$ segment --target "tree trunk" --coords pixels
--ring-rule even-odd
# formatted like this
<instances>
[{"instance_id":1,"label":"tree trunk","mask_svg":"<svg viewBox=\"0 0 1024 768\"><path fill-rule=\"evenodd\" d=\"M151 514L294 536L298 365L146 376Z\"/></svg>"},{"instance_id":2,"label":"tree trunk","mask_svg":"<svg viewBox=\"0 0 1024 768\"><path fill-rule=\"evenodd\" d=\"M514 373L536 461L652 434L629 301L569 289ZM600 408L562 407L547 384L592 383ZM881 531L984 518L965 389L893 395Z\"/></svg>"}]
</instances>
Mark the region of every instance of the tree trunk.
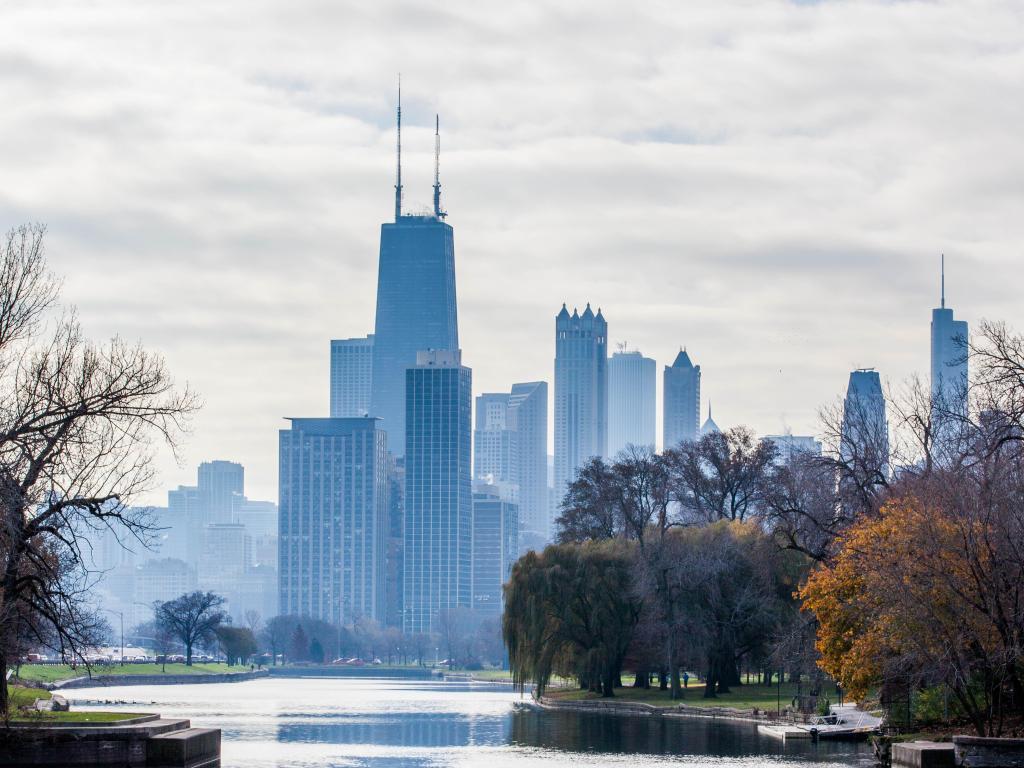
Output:
<instances>
[{"instance_id":1,"label":"tree trunk","mask_svg":"<svg viewBox=\"0 0 1024 768\"><path fill-rule=\"evenodd\" d=\"M602 696L606 698L614 697L614 691L615 673L613 669L608 669L604 676Z\"/></svg>"},{"instance_id":2,"label":"tree trunk","mask_svg":"<svg viewBox=\"0 0 1024 768\"><path fill-rule=\"evenodd\" d=\"M708 671L706 677L703 698L717 698L716 688L718 683L717 662L714 653L710 653L708 661Z\"/></svg>"},{"instance_id":3,"label":"tree trunk","mask_svg":"<svg viewBox=\"0 0 1024 768\"><path fill-rule=\"evenodd\" d=\"M192 666L192 645L190 642L186 642L186 666Z\"/></svg>"},{"instance_id":4,"label":"tree trunk","mask_svg":"<svg viewBox=\"0 0 1024 768\"><path fill-rule=\"evenodd\" d=\"M9 695L7 679L8 662L6 654L0 652L0 716L5 718L8 714L9 699Z\"/></svg>"}]
</instances>

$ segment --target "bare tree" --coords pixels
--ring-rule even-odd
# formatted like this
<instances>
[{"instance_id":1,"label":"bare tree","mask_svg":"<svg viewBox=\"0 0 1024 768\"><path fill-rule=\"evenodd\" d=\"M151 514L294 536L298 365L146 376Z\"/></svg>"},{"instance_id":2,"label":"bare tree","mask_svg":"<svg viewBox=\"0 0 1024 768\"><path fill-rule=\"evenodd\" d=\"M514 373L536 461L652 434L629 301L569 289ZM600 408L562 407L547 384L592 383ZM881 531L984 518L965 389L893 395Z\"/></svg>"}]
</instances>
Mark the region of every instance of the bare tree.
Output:
<instances>
[{"instance_id":1,"label":"bare tree","mask_svg":"<svg viewBox=\"0 0 1024 768\"><path fill-rule=\"evenodd\" d=\"M157 604L155 611L155 619L158 625L182 642L185 647L186 665L191 666L193 646L202 643L210 643L214 640L216 629L225 621L226 615L221 609L225 602L224 598L212 592L195 591L181 596L173 600Z\"/></svg>"},{"instance_id":2,"label":"bare tree","mask_svg":"<svg viewBox=\"0 0 1024 768\"><path fill-rule=\"evenodd\" d=\"M45 229L40 226L25 226L8 233L0 246L0 570L0 711L7 708L6 672L14 649L27 638L72 660L84 661L84 650L104 624L86 608L94 581L83 564L82 545L89 533L108 528L120 537L148 543L153 527L145 511L128 507L132 499L153 485L153 450L158 442L173 448L197 402L191 392L176 390L161 357L116 338L100 346L85 339L73 314L53 316L60 285L46 268L43 245Z\"/></svg>"}]
</instances>

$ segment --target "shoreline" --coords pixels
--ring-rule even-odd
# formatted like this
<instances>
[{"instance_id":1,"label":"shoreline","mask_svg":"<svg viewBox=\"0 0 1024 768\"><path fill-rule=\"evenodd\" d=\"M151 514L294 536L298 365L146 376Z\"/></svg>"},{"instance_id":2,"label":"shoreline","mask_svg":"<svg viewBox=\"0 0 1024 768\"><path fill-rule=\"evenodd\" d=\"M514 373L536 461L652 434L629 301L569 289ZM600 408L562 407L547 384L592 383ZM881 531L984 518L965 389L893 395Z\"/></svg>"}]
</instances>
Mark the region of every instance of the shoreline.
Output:
<instances>
[{"instance_id":1,"label":"shoreline","mask_svg":"<svg viewBox=\"0 0 1024 768\"><path fill-rule=\"evenodd\" d=\"M543 696L537 698L535 694L531 701L523 702L524 706L538 709L586 712L621 716L648 717L691 718L728 720L762 725L800 723L807 722L806 716L792 717L770 717L768 713L755 715L753 710L741 710L728 707L702 707L685 704L679 704L672 706L657 706L642 702L617 701L613 699L599 699L564 701Z\"/></svg>"},{"instance_id":2,"label":"shoreline","mask_svg":"<svg viewBox=\"0 0 1024 768\"><path fill-rule=\"evenodd\" d=\"M195 674L178 674L128 675L104 674L92 676L83 676L56 681L52 683L39 683L32 681L19 681L19 684L51 691L58 691L68 689L99 687L189 684L208 684L241 682L268 676L269 672L265 669L249 671Z\"/></svg>"}]
</instances>

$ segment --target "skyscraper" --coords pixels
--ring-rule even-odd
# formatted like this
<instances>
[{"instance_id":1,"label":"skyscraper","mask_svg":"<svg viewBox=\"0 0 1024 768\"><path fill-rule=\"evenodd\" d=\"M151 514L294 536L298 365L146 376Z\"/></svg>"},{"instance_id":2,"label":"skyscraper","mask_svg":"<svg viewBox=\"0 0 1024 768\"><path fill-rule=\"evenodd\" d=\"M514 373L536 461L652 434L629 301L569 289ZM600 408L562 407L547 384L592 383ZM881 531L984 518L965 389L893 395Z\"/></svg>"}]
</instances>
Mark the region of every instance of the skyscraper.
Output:
<instances>
[{"instance_id":1,"label":"skyscraper","mask_svg":"<svg viewBox=\"0 0 1024 768\"><path fill-rule=\"evenodd\" d=\"M389 448L398 456L405 448L405 397L406 369L416 366L417 352L430 349L457 350L459 346L457 318L453 228L444 221L445 213L440 207L439 156L439 132L435 132L435 164L434 209L432 214L418 215L403 214L401 172L401 110L399 97L398 118L398 154L394 223L382 223L381 230L375 327L372 360L372 387L369 413L381 419L381 428L387 432Z\"/></svg>"},{"instance_id":2,"label":"skyscraper","mask_svg":"<svg viewBox=\"0 0 1024 768\"><path fill-rule=\"evenodd\" d=\"M548 387L546 382L513 383L509 400L509 422L514 425L516 438L515 463L515 481L518 487L518 502L520 541L522 547L541 547L551 539L551 524L547 469L548 410Z\"/></svg>"},{"instance_id":3,"label":"skyscraper","mask_svg":"<svg viewBox=\"0 0 1024 768\"><path fill-rule=\"evenodd\" d=\"M612 458L629 445L654 449L656 440L656 361L645 357L638 351L628 351L622 350L614 353L607 363L608 387L608 455Z\"/></svg>"},{"instance_id":4,"label":"skyscraper","mask_svg":"<svg viewBox=\"0 0 1024 768\"><path fill-rule=\"evenodd\" d=\"M967 352L968 322L954 320L954 310L946 308L944 285L944 256L941 274L940 307L932 310L931 331L931 385L932 417L938 433L942 431L940 422L945 422L967 414L968 356Z\"/></svg>"},{"instance_id":5,"label":"skyscraper","mask_svg":"<svg viewBox=\"0 0 1024 768\"><path fill-rule=\"evenodd\" d=\"M476 425L474 431L474 478L487 481L497 488L507 501L517 501L519 490L516 484L517 466L517 438L515 425L509 412L511 395L507 393L485 393L476 397Z\"/></svg>"},{"instance_id":6,"label":"skyscraper","mask_svg":"<svg viewBox=\"0 0 1024 768\"><path fill-rule=\"evenodd\" d=\"M279 482L279 563L280 609L283 614L309 616L335 623L362 616L383 622L385 593L385 549L387 533L386 439L375 418L292 418L290 428L279 432L280 477Z\"/></svg>"},{"instance_id":7,"label":"skyscraper","mask_svg":"<svg viewBox=\"0 0 1024 768\"><path fill-rule=\"evenodd\" d=\"M850 373L848 388L844 403L840 453L846 461L855 460L859 466L887 477L889 470L889 447L885 399L882 389L879 374L872 369L858 369Z\"/></svg>"},{"instance_id":8,"label":"skyscraper","mask_svg":"<svg viewBox=\"0 0 1024 768\"><path fill-rule=\"evenodd\" d=\"M500 617L503 603L502 585L508 580L512 565L518 556L518 505L503 498L489 486L478 485L473 494L473 533L472 556L473 581L472 602L473 610Z\"/></svg>"},{"instance_id":9,"label":"skyscraper","mask_svg":"<svg viewBox=\"0 0 1024 768\"><path fill-rule=\"evenodd\" d=\"M244 467L239 463L221 460L200 463L198 470L198 492L200 504L204 505L209 516L208 522L217 523L231 523L244 500Z\"/></svg>"},{"instance_id":10,"label":"skyscraper","mask_svg":"<svg viewBox=\"0 0 1024 768\"><path fill-rule=\"evenodd\" d=\"M471 607L472 574L471 400L471 370L461 365L461 353L456 350L431 350L418 353L416 366L408 368L405 389L406 407L405 500L403 618L402 627L407 634L436 632L440 611Z\"/></svg>"},{"instance_id":11,"label":"skyscraper","mask_svg":"<svg viewBox=\"0 0 1024 768\"><path fill-rule=\"evenodd\" d=\"M592 457L607 455L607 324L600 310L595 315L588 303L582 316L575 309L571 317L564 304L556 319L556 336L554 412L554 446L555 456L554 489L555 505L559 504L569 483L574 479L577 469Z\"/></svg>"},{"instance_id":12,"label":"skyscraper","mask_svg":"<svg viewBox=\"0 0 1024 768\"><path fill-rule=\"evenodd\" d=\"M363 417L369 414L370 406L374 338L372 334L365 337L335 340L331 340L330 379L330 414L331 418Z\"/></svg>"},{"instance_id":13,"label":"skyscraper","mask_svg":"<svg viewBox=\"0 0 1024 768\"><path fill-rule=\"evenodd\" d=\"M691 441L698 439L700 435L700 396L701 368L693 364L685 349L681 349L671 367L666 365L663 375L663 429L664 449L674 447L684 440Z\"/></svg>"}]
</instances>

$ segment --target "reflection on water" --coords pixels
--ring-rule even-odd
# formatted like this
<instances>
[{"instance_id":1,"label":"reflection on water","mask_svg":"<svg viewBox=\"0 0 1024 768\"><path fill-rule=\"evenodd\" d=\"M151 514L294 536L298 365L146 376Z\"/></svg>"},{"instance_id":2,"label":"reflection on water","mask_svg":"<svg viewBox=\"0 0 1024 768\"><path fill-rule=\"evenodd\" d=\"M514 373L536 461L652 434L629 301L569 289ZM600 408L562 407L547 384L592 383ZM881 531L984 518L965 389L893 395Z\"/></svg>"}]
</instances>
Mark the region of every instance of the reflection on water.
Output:
<instances>
[{"instance_id":1,"label":"reflection on water","mask_svg":"<svg viewBox=\"0 0 1024 768\"><path fill-rule=\"evenodd\" d=\"M780 741L759 735L755 725L697 719L622 717L585 713L538 711L516 705L521 699L509 686L455 682L345 678L273 679L231 684L119 687L75 690L67 692L79 709L94 708L158 711L166 716L188 717L195 726L222 728L224 768L333 768L337 766L365 766L399 768L484 765L488 768L525 768L532 765L635 766L639 754L645 764L692 766L714 763L740 768L796 762L801 766L870 766L870 753L866 746L839 742ZM114 704L84 704L92 700L121 702Z\"/></svg>"}]
</instances>

